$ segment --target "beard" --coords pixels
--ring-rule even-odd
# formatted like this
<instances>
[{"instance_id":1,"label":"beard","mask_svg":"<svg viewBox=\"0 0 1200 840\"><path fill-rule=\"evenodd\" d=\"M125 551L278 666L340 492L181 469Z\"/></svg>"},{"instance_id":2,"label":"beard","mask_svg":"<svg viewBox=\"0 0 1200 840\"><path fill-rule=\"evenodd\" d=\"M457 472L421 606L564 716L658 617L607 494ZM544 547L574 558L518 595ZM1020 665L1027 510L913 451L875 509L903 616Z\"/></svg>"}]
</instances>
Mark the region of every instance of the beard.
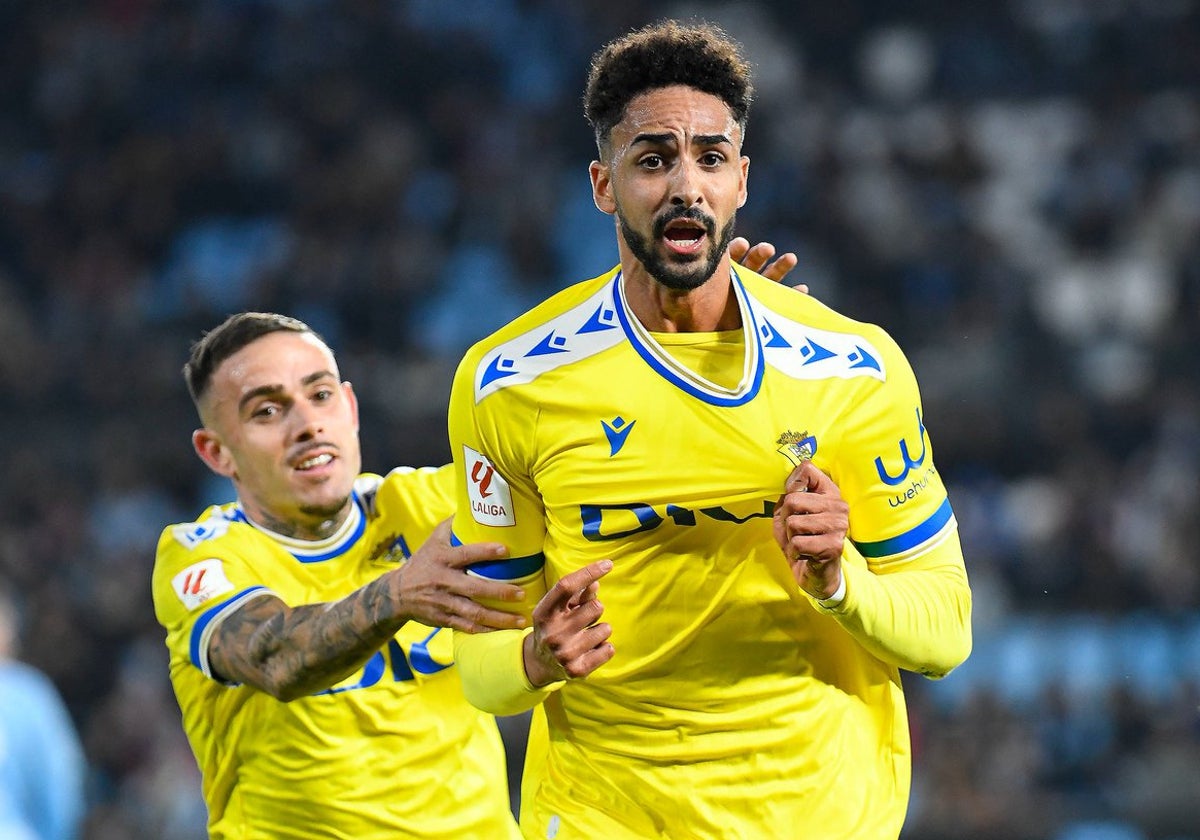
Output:
<instances>
[{"instance_id":1,"label":"beard","mask_svg":"<svg viewBox=\"0 0 1200 840\"><path fill-rule=\"evenodd\" d=\"M707 253L701 258L670 254L665 256L655 250L650 241L632 228L618 205L617 214L623 237L630 250L657 282L673 291L689 291L701 286L713 276L734 234L736 213L728 221L717 236L715 221L694 207L673 209L656 220L653 229L653 242L663 239L668 224L677 219L687 219L703 224L709 243Z\"/></svg>"},{"instance_id":2,"label":"beard","mask_svg":"<svg viewBox=\"0 0 1200 840\"><path fill-rule=\"evenodd\" d=\"M299 509L302 514L317 519L333 519L345 509L351 500L349 495L337 502L333 502L326 504L303 505Z\"/></svg>"}]
</instances>

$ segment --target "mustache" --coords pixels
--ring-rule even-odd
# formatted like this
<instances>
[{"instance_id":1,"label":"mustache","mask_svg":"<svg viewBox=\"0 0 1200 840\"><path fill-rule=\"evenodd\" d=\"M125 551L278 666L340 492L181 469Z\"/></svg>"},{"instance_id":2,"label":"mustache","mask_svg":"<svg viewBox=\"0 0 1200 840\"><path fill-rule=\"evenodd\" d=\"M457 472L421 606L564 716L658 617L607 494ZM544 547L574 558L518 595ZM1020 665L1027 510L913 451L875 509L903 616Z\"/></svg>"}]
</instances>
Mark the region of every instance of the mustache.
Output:
<instances>
[{"instance_id":1,"label":"mustache","mask_svg":"<svg viewBox=\"0 0 1200 840\"><path fill-rule=\"evenodd\" d=\"M340 448L331 442L323 441L317 441L315 442L307 443L295 449L291 454L290 460L295 461L301 461L308 457L309 453L321 449L327 449L340 454Z\"/></svg>"},{"instance_id":2,"label":"mustache","mask_svg":"<svg viewBox=\"0 0 1200 840\"><path fill-rule=\"evenodd\" d=\"M710 239L715 237L716 228L714 219L693 206L694 207L676 207L669 210L656 220L654 226L654 232L655 238L662 238L665 234L667 225L676 220L683 219L696 222L703 226Z\"/></svg>"}]
</instances>

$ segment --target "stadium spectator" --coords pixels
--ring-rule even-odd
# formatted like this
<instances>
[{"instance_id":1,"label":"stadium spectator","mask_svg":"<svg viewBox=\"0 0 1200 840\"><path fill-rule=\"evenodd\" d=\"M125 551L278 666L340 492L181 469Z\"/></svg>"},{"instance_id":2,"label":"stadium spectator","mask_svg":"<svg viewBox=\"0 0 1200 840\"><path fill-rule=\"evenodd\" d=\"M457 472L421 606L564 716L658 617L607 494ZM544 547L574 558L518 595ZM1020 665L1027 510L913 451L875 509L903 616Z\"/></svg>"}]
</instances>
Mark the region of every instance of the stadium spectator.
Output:
<instances>
[{"instance_id":1,"label":"stadium spectator","mask_svg":"<svg viewBox=\"0 0 1200 840\"><path fill-rule=\"evenodd\" d=\"M10 840L76 840L85 811L86 762L75 726L53 683L39 670L19 660L19 616L17 600L5 578L0 575L0 836Z\"/></svg>"}]
</instances>

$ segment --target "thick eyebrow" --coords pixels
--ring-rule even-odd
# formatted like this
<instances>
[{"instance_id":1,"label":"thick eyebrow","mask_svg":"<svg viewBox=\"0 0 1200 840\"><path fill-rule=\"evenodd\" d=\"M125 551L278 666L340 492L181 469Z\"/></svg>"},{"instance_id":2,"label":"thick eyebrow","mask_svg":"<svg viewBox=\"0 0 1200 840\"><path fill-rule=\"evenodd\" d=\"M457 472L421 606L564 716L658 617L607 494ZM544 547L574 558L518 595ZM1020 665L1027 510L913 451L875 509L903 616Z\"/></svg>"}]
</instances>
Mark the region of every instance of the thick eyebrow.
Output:
<instances>
[{"instance_id":1,"label":"thick eyebrow","mask_svg":"<svg viewBox=\"0 0 1200 840\"><path fill-rule=\"evenodd\" d=\"M668 145L674 141L674 135L670 133L643 133L636 136L630 143L631 147L643 143L654 145ZM711 146L723 144L728 144L732 145L732 141L725 134L710 134L706 135L694 135L692 145Z\"/></svg>"},{"instance_id":2,"label":"thick eyebrow","mask_svg":"<svg viewBox=\"0 0 1200 840\"><path fill-rule=\"evenodd\" d=\"M253 389L242 396L238 403L239 414L251 402L260 397L276 394L283 391L283 384L266 384ZM301 379L301 386L307 386L326 378L332 379L336 381L337 377L329 370L320 370L307 375Z\"/></svg>"}]
</instances>

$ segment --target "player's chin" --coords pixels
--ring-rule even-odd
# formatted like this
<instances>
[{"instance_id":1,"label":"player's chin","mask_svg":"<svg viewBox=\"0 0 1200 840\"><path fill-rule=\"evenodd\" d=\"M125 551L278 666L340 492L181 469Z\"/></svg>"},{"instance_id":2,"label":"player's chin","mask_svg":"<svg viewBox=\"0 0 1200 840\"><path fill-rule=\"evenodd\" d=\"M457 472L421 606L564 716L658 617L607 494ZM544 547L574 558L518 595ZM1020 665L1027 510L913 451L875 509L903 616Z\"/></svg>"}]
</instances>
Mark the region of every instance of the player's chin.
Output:
<instances>
[{"instance_id":1,"label":"player's chin","mask_svg":"<svg viewBox=\"0 0 1200 840\"><path fill-rule=\"evenodd\" d=\"M297 494L306 510L339 512L351 498L353 487L353 476L323 476L321 477L311 477L301 482L301 486L297 488Z\"/></svg>"},{"instance_id":2,"label":"player's chin","mask_svg":"<svg viewBox=\"0 0 1200 840\"><path fill-rule=\"evenodd\" d=\"M317 496L310 494L300 507L301 512L307 516L315 518L326 519L334 518L343 511L350 502L351 497L349 493L339 495Z\"/></svg>"}]
</instances>

